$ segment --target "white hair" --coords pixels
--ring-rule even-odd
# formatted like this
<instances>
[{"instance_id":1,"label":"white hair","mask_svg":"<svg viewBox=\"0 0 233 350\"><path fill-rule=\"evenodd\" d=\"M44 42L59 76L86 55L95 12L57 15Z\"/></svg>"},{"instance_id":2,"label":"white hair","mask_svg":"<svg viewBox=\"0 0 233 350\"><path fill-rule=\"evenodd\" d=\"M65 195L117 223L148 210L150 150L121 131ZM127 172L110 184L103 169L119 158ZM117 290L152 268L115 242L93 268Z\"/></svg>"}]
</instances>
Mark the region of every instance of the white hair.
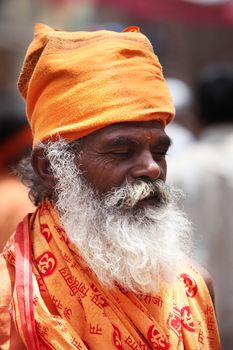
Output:
<instances>
[{"instance_id":1,"label":"white hair","mask_svg":"<svg viewBox=\"0 0 233 350\"><path fill-rule=\"evenodd\" d=\"M174 280L178 266L182 263L185 253L189 255L191 248L191 226L184 213L178 209L176 202L178 197L178 192L168 187L161 181L157 181L153 184L139 181L134 184L114 189L109 193L101 195L88 184L76 165L75 154L66 148L66 141L61 140L47 145L47 153L52 171L57 180L55 206L59 213L62 222L69 237L76 245L80 253L102 283L111 287L116 283L135 292L145 292L149 293L158 290L161 281L170 282ZM154 207L138 208L136 204L141 200L153 194L156 199Z\"/></svg>"}]
</instances>

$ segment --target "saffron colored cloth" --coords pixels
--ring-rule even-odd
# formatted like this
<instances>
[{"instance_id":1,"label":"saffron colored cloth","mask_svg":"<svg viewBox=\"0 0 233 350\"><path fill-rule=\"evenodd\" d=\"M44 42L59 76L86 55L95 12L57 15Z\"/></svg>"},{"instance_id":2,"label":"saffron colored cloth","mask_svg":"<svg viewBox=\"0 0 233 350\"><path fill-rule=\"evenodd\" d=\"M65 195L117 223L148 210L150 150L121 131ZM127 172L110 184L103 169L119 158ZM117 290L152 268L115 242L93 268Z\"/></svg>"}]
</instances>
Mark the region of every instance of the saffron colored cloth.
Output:
<instances>
[{"instance_id":1,"label":"saffron colored cloth","mask_svg":"<svg viewBox=\"0 0 233 350\"><path fill-rule=\"evenodd\" d=\"M4 256L8 263L15 268L16 278L16 283L10 309L16 327L27 349L52 349L61 350L65 349L98 350L133 350L148 349L162 350L175 349L184 350L212 349L216 350L220 349L220 344L213 305L207 288L204 281L197 271L191 266L187 266L183 272L179 274L173 287L163 286L159 292L153 295L135 294L117 286L110 290L99 283L96 277L80 256L74 245L69 241L56 213L48 201L45 201L34 215L26 217L22 223L18 226L13 244L10 240L4 251Z\"/></svg>"},{"instance_id":2,"label":"saffron colored cloth","mask_svg":"<svg viewBox=\"0 0 233 350\"><path fill-rule=\"evenodd\" d=\"M131 27L120 33L106 30L87 32L68 32L56 30L42 24L37 24L35 28L35 36L27 51L18 84L19 89L26 101L27 116L32 129L34 146L40 142L48 139L55 138L59 135L70 140L78 139L110 124L123 122L138 121L159 120L165 125L174 117L174 106L163 76L162 68L149 40L135 27Z\"/></svg>"}]
</instances>

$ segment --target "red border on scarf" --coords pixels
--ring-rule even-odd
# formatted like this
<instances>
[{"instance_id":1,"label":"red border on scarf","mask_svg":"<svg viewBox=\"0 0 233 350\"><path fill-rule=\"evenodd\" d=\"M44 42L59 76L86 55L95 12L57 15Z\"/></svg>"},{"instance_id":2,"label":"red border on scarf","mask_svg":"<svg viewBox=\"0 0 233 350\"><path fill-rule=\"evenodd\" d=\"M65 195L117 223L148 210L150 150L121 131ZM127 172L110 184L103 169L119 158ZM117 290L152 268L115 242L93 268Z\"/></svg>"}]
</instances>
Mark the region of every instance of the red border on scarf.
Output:
<instances>
[{"instance_id":1,"label":"red border on scarf","mask_svg":"<svg viewBox=\"0 0 233 350\"><path fill-rule=\"evenodd\" d=\"M16 289L19 311L22 327L25 342L28 349L39 350L40 347L37 335L34 315L33 304L33 296L32 273L32 254L30 234L29 226L30 220L30 213L24 219L17 227L15 235L15 256L16 260L15 264L16 268Z\"/></svg>"}]
</instances>

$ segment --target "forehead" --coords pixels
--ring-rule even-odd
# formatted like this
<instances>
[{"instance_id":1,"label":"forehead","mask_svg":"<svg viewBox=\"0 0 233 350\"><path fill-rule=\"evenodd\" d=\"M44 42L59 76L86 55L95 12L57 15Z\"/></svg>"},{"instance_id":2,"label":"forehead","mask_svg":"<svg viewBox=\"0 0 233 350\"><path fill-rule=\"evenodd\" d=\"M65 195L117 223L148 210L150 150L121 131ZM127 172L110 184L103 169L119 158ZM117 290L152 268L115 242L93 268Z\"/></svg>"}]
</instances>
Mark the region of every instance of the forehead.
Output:
<instances>
[{"instance_id":1,"label":"forehead","mask_svg":"<svg viewBox=\"0 0 233 350\"><path fill-rule=\"evenodd\" d=\"M147 121L145 122L130 122L113 124L97 131L87 136L86 139L89 143L107 143L119 138L126 138L138 140L141 139L148 139L155 140L159 138L169 141L169 137L166 134L163 126L160 122L156 121Z\"/></svg>"}]
</instances>

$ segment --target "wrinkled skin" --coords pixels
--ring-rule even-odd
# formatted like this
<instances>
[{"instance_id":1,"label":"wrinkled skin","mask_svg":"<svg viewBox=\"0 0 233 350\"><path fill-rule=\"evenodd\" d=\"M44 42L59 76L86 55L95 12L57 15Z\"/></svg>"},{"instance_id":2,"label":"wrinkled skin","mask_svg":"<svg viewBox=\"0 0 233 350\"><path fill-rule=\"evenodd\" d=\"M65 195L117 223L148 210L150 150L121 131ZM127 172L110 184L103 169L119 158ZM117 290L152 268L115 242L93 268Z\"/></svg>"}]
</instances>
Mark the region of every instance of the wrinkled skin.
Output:
<instances>
[{"instance_id":1,"label":"wrinkled skin","mask_svg":"<svg viewBox=\"0 0 233 350\"><path fill-rule=\"evenodd\" d=\"M165 182L167 169L165 156L171 143L171 139L167 136L161 123L157 121L148 121L146 122L133 122L113 124L84 137L81 143L80 149L77 154L76 161L84 176L91 186L99 193L106 193L115 187L119 187L127 183L132 183L139 179L147 181L159 179ZM40 148L36 148L33 153L32 158L32 164L34 169L44 186L53 192L56 181L50 172L48 159L44 157L43 152Z\"/></svg>"},{"instance_id":2,"label":"wrinkled skin","mask_svg":"<svg viewBox=\"0 0 233 350\"><path fill-rule=\"evenodd\" d=\"M166 181L166 162L165 157L171 142L169 138L166 134L162 125L156 121L149 121L147 122L134 122L114 124L97 131L85 137L82 143L81 153L77 161L81 170L88 181L99 193L105 193L115 187L119 187L127 182L132 184L136 179L154 180L158 179Z\"/></svg>"}]
</instances>

